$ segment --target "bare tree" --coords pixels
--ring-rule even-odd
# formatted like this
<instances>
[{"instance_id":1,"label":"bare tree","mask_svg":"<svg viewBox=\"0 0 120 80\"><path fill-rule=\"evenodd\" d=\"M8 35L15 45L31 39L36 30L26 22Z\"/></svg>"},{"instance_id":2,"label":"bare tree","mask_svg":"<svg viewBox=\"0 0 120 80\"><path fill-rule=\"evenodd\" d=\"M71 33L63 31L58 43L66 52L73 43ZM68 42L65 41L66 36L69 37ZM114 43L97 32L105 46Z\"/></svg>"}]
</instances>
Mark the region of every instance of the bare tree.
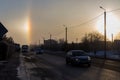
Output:
<instances>
[{"instance_id":1,"label":"bare tree","mask_svg":"<svg viewBox=\"0 0 120 80\"><path fill-rule=\"evenodd\" d=\"M12 37L7 37L6 34L3 38L3 40L9 43L13 44L14 42L14 41Z\"/></svg>"},{"instance_id":2,"label":"bare tree","mask_svg":"<svg viewBox=\"0 0 120 80\"><path fill-rule=\"evenodd\" d=\"M119 52L120 54L120 31L115 37L113 45L113 49Z\"/></svg>"},{"instance_id":3,"label":"bare tree","mask_svg":"<svg viewBox=\"0 0 120 80\"><path fill-rule=\"evenodd\" d=\"M104 39L104 37L101 33L97 32L94 32L86 34L85 35L82 39L83 46L84 50L89 51L94 51L96 53L97 50L101 50L99 49L102 48L102 44Z\"/></svg>"}]
</instances>

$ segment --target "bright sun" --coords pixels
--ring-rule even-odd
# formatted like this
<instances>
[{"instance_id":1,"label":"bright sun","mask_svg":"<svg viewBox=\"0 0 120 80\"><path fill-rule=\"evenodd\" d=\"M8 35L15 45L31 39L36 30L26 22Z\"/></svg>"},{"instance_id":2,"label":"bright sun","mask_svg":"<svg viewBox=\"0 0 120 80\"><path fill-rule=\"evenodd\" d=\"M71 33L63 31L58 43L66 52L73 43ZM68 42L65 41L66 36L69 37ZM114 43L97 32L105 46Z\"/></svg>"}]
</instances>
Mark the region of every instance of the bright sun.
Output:
<instances>
[{"instance_id":1,"label":"bright sun","mask_svg":"<svg viewBox=\"0 0 120 80\"><path fill-rule=\"evenodd\" d=\"M31 41L31 39L30 35L31 37L31 32L30 21L29 17L27 17L24 22L24 24L23 29L26 37L26 41L28 45Z\"/></svg>"},{"instance_id":2,"label":"bright sun","mask_svg":"<svg viewBox=\"0 0 120 80\"><path fill-rule=\"evenodd\" d=\"M107 14L106 19L106 34L108 39L111 40L111 36L112 34L115 35L120 31L119 28L120 30L120 23L116 16L115 15L111 13L107 13L106 16ZM99 20L97 22L97 29L100 33L104 34L104 19L103 18L105 17L101 16Z\"/></svg>"},{"instance_id":3,"label":"bright sun","mask_svg":"<svg viewBox=\"0 0 120 80\"><path fill-rule=\"evenodd\" d=\"M29 31L29 22L27 20L24 25L24 29L26 33L27 32Z\"/></svg>"}]
</instances>

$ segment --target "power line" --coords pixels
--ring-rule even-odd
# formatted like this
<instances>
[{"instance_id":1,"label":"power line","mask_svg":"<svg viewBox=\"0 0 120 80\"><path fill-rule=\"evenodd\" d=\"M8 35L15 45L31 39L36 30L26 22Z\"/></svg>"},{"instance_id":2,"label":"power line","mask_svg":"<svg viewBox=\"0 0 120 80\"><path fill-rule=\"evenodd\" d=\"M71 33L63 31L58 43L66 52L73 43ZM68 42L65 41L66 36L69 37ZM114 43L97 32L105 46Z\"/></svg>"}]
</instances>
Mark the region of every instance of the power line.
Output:
<instances>
[{"instance_id":1,"label":"power line","mask_svg":"<svg viewBox=\"0 0 120 80\"><path fill-rule=\"evenodd\" d=\"M101 16L103 15L103 13L99 15L85 22L75 26L71 26L67 28L73 28L77 27L88 24L89 23L94 20L95 20ZM108 13L120 10L120 8L116 9L110 11L105 12ZM58 35L57 36L63 33L65 31L62 31L60 32L54 35Z\"/></svg>"},{"instance_id":2,"label":"power line","mask_svg":"<svg viewBox=\"0 0 120 80\"><path fill-rule=\"evenodd\" d=\"M119 8L109 11L106 12L108 13L120 10L120 8Z\"/></svg>"},{"instance_id":3,"label":"power line","mask_svg":"<svg viewBox=\"0 0 120 80\"><path fill-rule=\"evenodd\" d=\"M74 27L78 27L82 25L84 25L96 19L102 15L103 15L103 13L99 15L85 22L78 25L69 27L70 28ZM120 10L120 8L115 9L110 11L105 12L108 13Z\"/></svg>"},{"instance_id":4,"label":"power line","mask_svg":"<svg viewBox=\"0 0 120 80\"><path fill-rule=\"evenodd\" d=\"M68 28L78 27L82 25L84 25L96 19L102 15L103 15L103 13L99 15L85 22L75 26L71 26Z\"/></svg>"},{"instance_id":5,"label":"power line","mask_svg":"<svg viewBox=\"0 0 120 80\"><path fill-rule=\"evenodd\" d=\"M58 32L59 33L53 34L56 36L61 35L59 34L64 33L63 29L62 31Z\"/></svg>"}]
</instances>

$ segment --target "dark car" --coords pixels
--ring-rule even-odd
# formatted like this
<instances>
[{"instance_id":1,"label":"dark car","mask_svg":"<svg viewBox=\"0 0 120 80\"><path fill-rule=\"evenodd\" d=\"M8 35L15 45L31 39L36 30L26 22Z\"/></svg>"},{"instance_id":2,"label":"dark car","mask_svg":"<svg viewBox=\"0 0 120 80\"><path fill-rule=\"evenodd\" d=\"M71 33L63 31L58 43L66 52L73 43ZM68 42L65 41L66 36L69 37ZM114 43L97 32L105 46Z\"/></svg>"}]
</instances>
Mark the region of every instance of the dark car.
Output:
<instances>
[{"instance_id":1,"label":"dark car","mask_svg":"<svg viewBox=\"0 0 120 80\"><path fill-rule=\"evenodd\" d=\"M66 56L66 64L72 64L76 65L83 64L88 64L89 67L91 64L91 60L90 56L87 55L86 52L85 52L81 50L72 50L68 52Z\"/></svg>"},{"instance_id":2,"label":"dark car","mask_svg":"<svg viewBox=\"0 0 120 80\"><path fill-rule=\"evenodd\" d=\"M43 50L40 48L36 48L35 52L37 53L35 54L43 54Z\"/></svg>"},{"instance_id":3,"label":"dark car","mask_svg":"<svg viewBox=\"0 0 120 80\"><path fill-rule=\"evenodd\" d=\"M29 46L27 45L22 45L22 53L27 53L29 50Z\"/></svg>"}]
</instances>

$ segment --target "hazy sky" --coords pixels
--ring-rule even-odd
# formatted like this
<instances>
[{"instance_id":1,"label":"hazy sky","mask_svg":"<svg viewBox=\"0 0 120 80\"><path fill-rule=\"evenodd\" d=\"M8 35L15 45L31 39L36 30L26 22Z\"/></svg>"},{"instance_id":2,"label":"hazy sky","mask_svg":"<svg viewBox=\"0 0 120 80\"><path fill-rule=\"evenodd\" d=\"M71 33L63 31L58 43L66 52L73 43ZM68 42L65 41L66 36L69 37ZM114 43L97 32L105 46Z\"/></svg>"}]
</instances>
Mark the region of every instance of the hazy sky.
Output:
<instances>
[{"instance_id":1,"label":"hazy sky","mask_svg":"<svg viewBox=\"0 0 120 80\"><path fill-rule=\"evenodd\" d=\"M67 28L68 26L68 40L69 42L76 41L76 39L77 37L79 42L81 38L86 33L88 33L94 31L98 31L102 33L103 33L104 30L103 29L104 25L103 20L103 15L104 10L100 9L99 6L103 6L106 10L107 11L115 10L116 11L108 12L107 15L107 27L109 28L107 32L108 38L110 38L111 33L116 34L119 32L120 32L120 10L116 10L116 9L120 9L120 0L1 0L0 3L0 20L6 27L9 31L7 34L7 36L12 36L16 43L17 42L23 44L32 44L39 43L39 39L41 43L43 42L43 38L48 39L49 39L50 33L52 36L52 38L57 39L64 38L65 30L64 32L65 27L62 25L66 25ZM93 21L87 22L88 21L92 19L93 17L94 19ZM86 22L84 25L80 25L85 22ZM95 17L98 16L101 15L100 17Z\"/></svg>"}]
</instances>

